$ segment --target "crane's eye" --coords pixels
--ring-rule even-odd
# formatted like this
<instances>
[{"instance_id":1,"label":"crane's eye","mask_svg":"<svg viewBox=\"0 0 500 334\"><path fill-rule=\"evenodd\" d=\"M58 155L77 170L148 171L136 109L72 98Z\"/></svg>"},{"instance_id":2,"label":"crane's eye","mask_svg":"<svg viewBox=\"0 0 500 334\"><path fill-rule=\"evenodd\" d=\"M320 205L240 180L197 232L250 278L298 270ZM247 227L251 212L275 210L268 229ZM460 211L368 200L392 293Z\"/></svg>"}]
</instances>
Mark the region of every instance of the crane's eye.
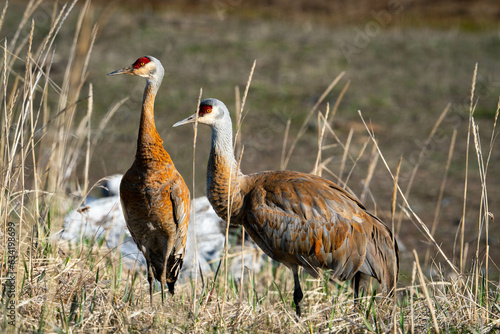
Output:
<instances>
[{"instance_id":1,"label":"crane's eye","mask_svg":"<svg viewBox=\"0 0 500 334\"><path fill-rule=\"evenodd\" d=\"M208 114L212 112L212 106L206 105L202 105L201 107L200 105L199 116L205 116L203 115Z\"/></svg>"},{"instance_id":2,"label":"crane's eye","mask_svg":"<svg viewBox=\"0 0 500 334\"><path fill-rule=\"evenodd\" d=\"M150 59L146 57L142 57L138 59L137 59L133 66L136 69L138 69L142 67L146 64L150 62Z\"/></svg>"}]
</instances>

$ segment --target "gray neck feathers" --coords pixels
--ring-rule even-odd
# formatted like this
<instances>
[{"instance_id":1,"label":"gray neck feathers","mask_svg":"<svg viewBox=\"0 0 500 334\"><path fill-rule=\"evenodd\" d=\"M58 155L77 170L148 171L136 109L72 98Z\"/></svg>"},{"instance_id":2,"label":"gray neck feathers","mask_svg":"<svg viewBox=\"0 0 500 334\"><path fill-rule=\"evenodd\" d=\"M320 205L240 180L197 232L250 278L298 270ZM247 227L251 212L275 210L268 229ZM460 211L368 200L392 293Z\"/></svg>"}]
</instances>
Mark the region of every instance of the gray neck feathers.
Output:
<instances>
[{"instance_id":1,"label":"gray neck feathers","mask_svg":"<svg viewBox=\"0 0 500 334\"><path fill-rule=\"evenodd\" d=\"M211 154L216 154L224 159L226 163L230 164L233 171L237 171L237 163L234 156L233 144L232 131L232 125L230 117L224 117L223 120L212 127L212 150Z\"/></svg>"},{"instance_id":2,"label":"gray neck feathers","mask_svg":"<svg viewBox=\"0 0 500 334\"><path fill-rule=\"evenodd\" d=\"M147 78L146 79L146 88L144 91L144 95L142 99L143 104L144 103L148 97L153 99L156 97L156 93L157 93L163 79L163 67L161 72L157 70L159 69L155 69L155 73L151 73L151 77Z\"/></svg>"},{"instance_id":3,"label":"gray neck feathers","mask_svg":"<svg viewBox=\"0 0 500 334\"><path fill-rule=\"evenodd\" d=\"M155 65L155 67L151 70L150 75L146 80L146 88L144 92L143 99L144 103L148 95L148 91L152 96L153 100L162 82L164 75L164 69L160 62L157 59L150 56Z\"/></svg>"},{"instance_id":4,"label":"gray neck feathers","mask_svg":"<svg viewBox=\"0 0 500 334\"><path fill-rule=\"evenodd\" d=\"M154 114L154 106L155 98L163 78L163 68L159 62L156 62L156 68L151 71L150 76L146 78L146 85L143 96L143 100L141 116L141 121L139 130L138 147L138 154L142 145L156 144L161 146L163 142L160 137L155 127Z\"/></svg>"},{"instance_id":5,"label":"gray neck feathers","mask_svg":"<svg viewBox=\"0 0 500 334\"><path fill-rule=\"evenodd\" d=\"M212 146L207 168L207 196L217 214L224 219L227 215L227 208L229 204L229 198L235 198L234 196L240 192L239 179L242 175L238 169L238 166L233 153L232 126L228 113L226 113L218 123L212 126Z\"/></svg>"}]
</instances>

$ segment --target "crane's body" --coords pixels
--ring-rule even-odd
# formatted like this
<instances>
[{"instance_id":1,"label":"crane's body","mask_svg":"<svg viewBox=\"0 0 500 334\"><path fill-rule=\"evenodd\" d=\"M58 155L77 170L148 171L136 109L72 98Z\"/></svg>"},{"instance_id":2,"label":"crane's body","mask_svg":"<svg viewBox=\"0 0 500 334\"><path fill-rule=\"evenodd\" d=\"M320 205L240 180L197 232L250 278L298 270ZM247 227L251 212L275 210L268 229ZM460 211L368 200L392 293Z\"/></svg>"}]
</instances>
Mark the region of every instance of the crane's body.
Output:
<instances>
[{"instance_id":1,"label":"crane's body","mask_svg":"<svg viewBox=\"0 0 500 334\"><path fill-rule=\"evenodd\" d=\"M174 295L174 286L182 267L191 207L189 191L182 177L175 167L169 155L163 146L163 142L155 127L154 116L154 101L164 73L163 67L159 61L151 56L139 58L132 66L107 74L113 75L122 73L141 76L146 78L146 87L144 92L136 154L133 164L123 177L120 186L120 196L124 215L129 230L133 239L146 258L151 302L152 304L153 280L157 279L161 284L163 303L163 288L166 283L170 293Z\"/></svg>"},{"instance_id":2,"label":"crane's body","mask_svg":"<svg viewBox=\"0 0 500 334\"><path fill-rule=\"evenodd\" d=\"M375 277L387 293L395 287L399 263L397 245L389 228L376 217L368 212L361 203L339 186L328 180L311 174L289 171L268 171L245 175L239 170L233 152L231 119L228 110L222 102L214 99L206 99L200 105L198 121L212 127L212 144L207 171L207 196L214 209L221 218L227 221L230 213L230 223L243 225L250 236L269 257L284 264L293 271L295 284L294 299L297 314L300 315L300 302L303 296L298 275L298 267L302 267L314 277L318 276L317 268L332 269L332 277L342 280L353 279L355 296L357 297L360 278L364 275ZM175 124L177 126L194 122L194 115Z\"/></svg>"}]
</instances>

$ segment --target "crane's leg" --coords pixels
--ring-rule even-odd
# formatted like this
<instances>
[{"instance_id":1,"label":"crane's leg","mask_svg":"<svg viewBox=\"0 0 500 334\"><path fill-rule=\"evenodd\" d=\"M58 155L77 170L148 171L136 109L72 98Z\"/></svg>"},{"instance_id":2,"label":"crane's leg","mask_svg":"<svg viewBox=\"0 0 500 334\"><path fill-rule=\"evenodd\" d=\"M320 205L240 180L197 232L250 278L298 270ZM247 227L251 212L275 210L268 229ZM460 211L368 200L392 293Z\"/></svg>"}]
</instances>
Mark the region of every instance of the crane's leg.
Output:
<instances>
[{"instance_id":1,"label":"crane's leg","mask_svg":"<svg viewBox=\"0 0 500 334\"><path fill-rule=\"evenodd\" d=\"M151 263L147 258L148 273L148 277L147 277L149 285L150 299L151 306L153 306L153 294L154 280L154 276Z\"/></svg>"},{"instance_id":2,"label":"crane's leg","mask_svg":"<svg viewBox=\"0 0 500 334\"><path fill-rule=\"evenodd\" d=\"M293 272L294 282L295 286L294 287L294 301L296 309L296 313L300 318L301 314L301 310L300 303L303 297L303 295L300 284L298 273L298 268L299 267L295 266L291 268Z\"/></svg>"},{"instance_id":3,"label":"crane's leg","mask_svg":"<svg viewBox=\"0 0 500 334\"><path fill-rule=\"evenodd\" d=\"M164 283L166 283L162 281L161 284L161 296L162 306L164 306Z\"/></svg>"},{"instance_id":4,"label":"crane's leg","mask_svg":"<svg viewBox=\"0 0 500 334\"><path fill-rule=\"evenodd\" d=\"M352 284L353 282L354 300L354 308L357 309L358 309L359 295L359 288L361 276L361 274L362 273L358 272L354 275Z\"/></svg>"},{"instance_id":5,"label":"crane's leg","mask_svg":"<svg viewBox=\"0 0 500 334\"><path fill-rule=\"evenodd\" d=\"M360 272L357 272L353 278L353 284L354 296L354 300L356 303L358 298L359 292L359 286L360 282L361 274Z\"/></svg>"}]
</instances>

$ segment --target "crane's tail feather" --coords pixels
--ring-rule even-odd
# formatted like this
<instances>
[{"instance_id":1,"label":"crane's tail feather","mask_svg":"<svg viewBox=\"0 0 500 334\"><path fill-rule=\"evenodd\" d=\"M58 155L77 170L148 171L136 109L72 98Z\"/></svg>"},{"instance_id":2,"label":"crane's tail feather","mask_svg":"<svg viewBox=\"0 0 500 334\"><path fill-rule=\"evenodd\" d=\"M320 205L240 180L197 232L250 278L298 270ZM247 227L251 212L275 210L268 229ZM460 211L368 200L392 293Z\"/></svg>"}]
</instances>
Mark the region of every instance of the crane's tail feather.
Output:
<instances>
[{"instance_id":1,"label":"crane's tail feather","mask_svg":"<svg viewBox=\"0 0 500 334\"><path fill-rule=\"evenodd\" d=\"M183 254L180 257L178 253L177 256L173 256L169 257L167 267L170 270L167 272L167 276L166 278L167 284L169 291L173 296L174 292L174 287L182 268L183 264Z\"/></svg>"},{"instance_id":2,"label":"crane's tail feather","mask_svg":"<svg viewBox=\"0 0 500 334\"><path fill-rule=\"evenodd\" d=\"M382 289L386 294L391 294L393 291L396 285L399 269L399 252L397 243L395 239L393 241L393 235L390 229L381 221L376 217L370 214L373 219L373 229L369 236L369 240L367 244L366 258L359 270L363 273L376 278L381 283Z\"/></svg>"}]
</instances>

